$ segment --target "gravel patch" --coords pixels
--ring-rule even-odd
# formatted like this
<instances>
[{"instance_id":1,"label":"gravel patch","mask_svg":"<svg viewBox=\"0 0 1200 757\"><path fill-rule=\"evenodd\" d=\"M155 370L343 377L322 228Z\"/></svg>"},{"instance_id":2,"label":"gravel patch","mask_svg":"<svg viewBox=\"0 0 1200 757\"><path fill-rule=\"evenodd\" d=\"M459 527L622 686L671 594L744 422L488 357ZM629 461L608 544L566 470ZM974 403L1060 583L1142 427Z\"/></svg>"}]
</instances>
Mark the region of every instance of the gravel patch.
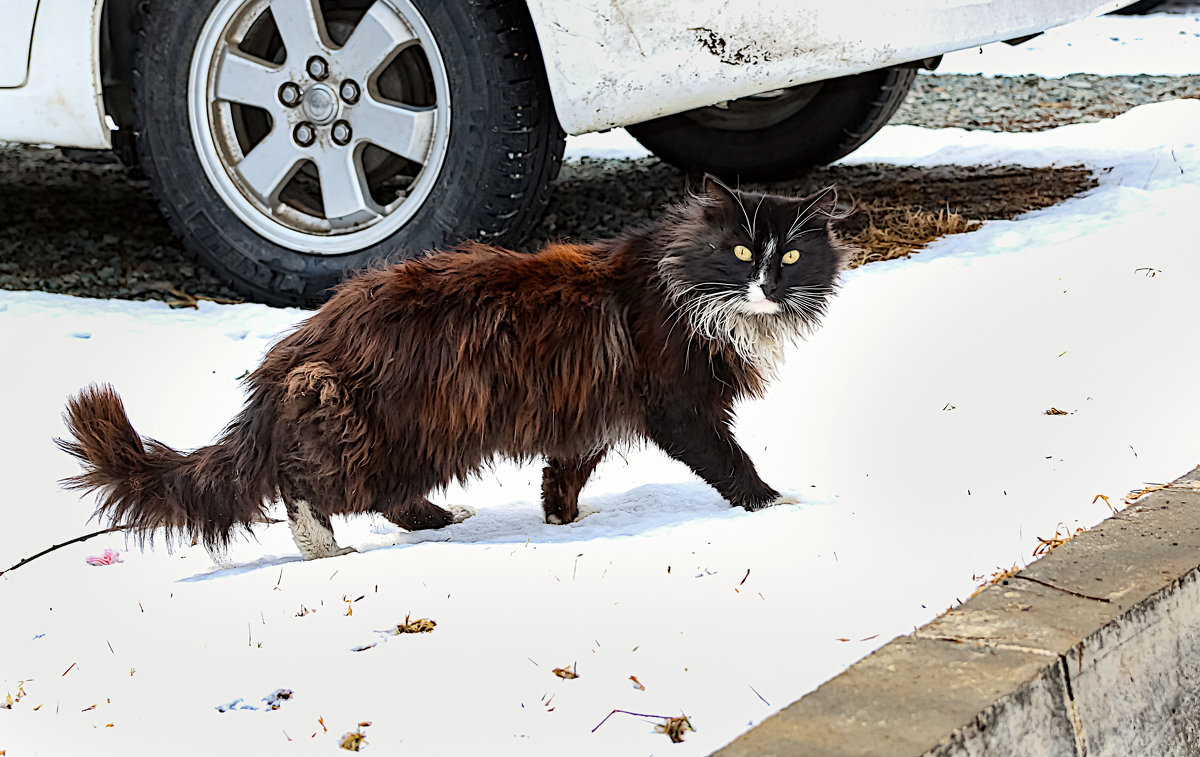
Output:
<instances>
[{"instance_id":1,"label":"gravel patch","mask_svg":"<svg viewBox=\"0 0 1200 757\"><path fill-rule=\"evenodd\" d=\"M57 150L0 144L0 288L49 291L104 298L157 299L184 305L194 296L236 301L239 296L192 259L170 232L140 174L119 167L69 161ZM892 122L936 128L951 127L1013 131L1047 129L1067 123L1100 120L1144 103L1183 97L1200 97L1200 77L1104 77L1080 75L1057 79L922 75ZM893 165L824 168L801 180L772 186L780 191L805 192L836 182L859 207L871 210L844 222L848 234L866 233L867 226L891 229L890 212L937 212L943 208L962 216L968 229L977 221L1009 217L1065 198L1091 185L1085 172L1074 169L1047 172L1007 167L953 169L952 181ZM636 160L585 160L566 164L547 212L523 248L534 248L551 239L596 239L650 218L665 203L678 198L689 187L686 175L652 158ZM918 197L911 193L913 187L929 189Z\"/></svg>"},{"instance_id":2,"label":"gravel patch","mask_svg":"<svg viewBox=\"0 0 1200 757\"><path fill-rule=\"evenodd\" d=\"M1178 77L1146 75L1127 77L1105 77L1079 73L1058 79L1042 79L1035 76L1011 77L987 77L975 75L942 76L934 74L918 76L905 102L889 122L935 128L955 127L996 131L1039 131L1072 123L1093 122L1113 117L1142 104L1182 98L1200 98L1200 75Z\"/></svg>"}]
</instances>

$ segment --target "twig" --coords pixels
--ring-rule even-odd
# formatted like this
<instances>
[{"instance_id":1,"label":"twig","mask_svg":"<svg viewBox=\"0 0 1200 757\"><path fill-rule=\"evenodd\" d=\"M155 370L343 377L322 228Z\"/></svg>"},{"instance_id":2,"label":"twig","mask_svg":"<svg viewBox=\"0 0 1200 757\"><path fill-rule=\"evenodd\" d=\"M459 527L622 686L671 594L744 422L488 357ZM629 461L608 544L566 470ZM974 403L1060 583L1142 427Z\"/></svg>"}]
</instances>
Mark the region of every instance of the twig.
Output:
<instances>
[{"instance_id":1,"label":"twig","mask_svg":"<svg viewBox=\"0 0 1200 757\"><path fill-rule=\"evenodd\" d=\"M770 706L770 704L753 686L748 684L749 687L754 694L762 701L768 706Z\"/></svg>"},{"instance_id":2,"label":"twig","mask_svg":"<svg viewBox=\"0 0 1200 757\"><path fill-rule=\"evenodd\" d=\"M1105 603L1111 603L1111 599L1082 593L1038 579L1023 575L1017 574L1014 578L1031 582L1073 595L1073 596Z\"/></svg>"},{"instance_id":3,"label":"twig","mask_svg":"<svg viewBox=\"0 0 1200 757\"><path fill-rule=\"evenodd\" d=\"M51 552L66 546L93 538L97 536L122 530L126 530L126 526L114 526L84 535L59 544L56 544L34 555L21 560L4 571L0 571L0 575L6 574L30 562Z\"/></svg>"},{"instance_id":4,"label":"twig","mask_svg":"<svg viewBox=\"0 0 1200 757\"><path fill-rule=\"evenodd\" d=\"M649 714L639 713L618 709L614 709L596 726L592 730L592 734L600 727L614 714L620 713L638 717L659 719L662 720L669 720L676 716L665 716Z\"/></svg>"},{"instance_id":5,"label":"twig","mask_svg":"<svg viewBox=\"0 0 1200 757\"><path fill-rule=\"evenodd\" d=\"M63 547L91 539L97 536L122 531L130 530L133 526L112 526L108 528L92 532L52 546L36 554L21 560L5 570L0 572L0 577L32 561ZM256 519L253 521L268 524L275 524L283 521L273 518Z\"/></svg>"}]
</instances>

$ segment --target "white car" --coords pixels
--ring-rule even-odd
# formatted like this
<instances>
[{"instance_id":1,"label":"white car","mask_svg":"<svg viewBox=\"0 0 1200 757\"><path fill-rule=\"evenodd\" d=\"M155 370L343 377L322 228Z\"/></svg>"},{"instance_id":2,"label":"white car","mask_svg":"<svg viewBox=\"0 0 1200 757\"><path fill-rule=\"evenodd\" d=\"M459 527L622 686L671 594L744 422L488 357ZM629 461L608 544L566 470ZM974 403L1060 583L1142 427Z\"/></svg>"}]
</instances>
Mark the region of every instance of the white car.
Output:
<instances>
[{"instance_id":1,"label":"white car","mask_svg":"<svg viewBox=\"0 0 1200 757\"><path fill-rule=\"evenodd\" d=\"M894 0L874 2L815 0L107 0L4 0L7 21L0 29L0 141L112 149L143 167L166 215L188 248L238 289L271 303L312 305L349 270L471 238L502 244L518 242L538 218L559 168L565 136L624 126L654 153L671 163L748 181L787 178L850 153L879 129L900 105L919 66L931 66L942 53L1029 34L1126 5L1131 0Z\"/></svg>"}]
</instances>

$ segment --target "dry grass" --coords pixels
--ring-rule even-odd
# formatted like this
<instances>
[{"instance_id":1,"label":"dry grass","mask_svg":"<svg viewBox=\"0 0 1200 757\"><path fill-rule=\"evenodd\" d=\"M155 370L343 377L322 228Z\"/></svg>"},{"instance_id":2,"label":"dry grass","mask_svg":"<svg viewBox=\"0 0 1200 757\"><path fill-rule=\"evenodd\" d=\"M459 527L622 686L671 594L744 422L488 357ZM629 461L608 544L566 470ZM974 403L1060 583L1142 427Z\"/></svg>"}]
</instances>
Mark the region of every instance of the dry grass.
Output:
<instances>
[{"instance_id":1,"label":"dry grass","mask_svg":"<svg viewBox=\"0 0 1200 757\"><path fill-rule=\"evenodd\" d=\"M945 208L932 211L910 206L890 206L884 201L876 200L860 206L855 212L866 216L867 224L863 229L845 239L857 249L848 266L853 268L867 263L909 256L942 236L972 231L980 226L983 221L964 218L961 214Z\"/></svg>"}]
</instances>

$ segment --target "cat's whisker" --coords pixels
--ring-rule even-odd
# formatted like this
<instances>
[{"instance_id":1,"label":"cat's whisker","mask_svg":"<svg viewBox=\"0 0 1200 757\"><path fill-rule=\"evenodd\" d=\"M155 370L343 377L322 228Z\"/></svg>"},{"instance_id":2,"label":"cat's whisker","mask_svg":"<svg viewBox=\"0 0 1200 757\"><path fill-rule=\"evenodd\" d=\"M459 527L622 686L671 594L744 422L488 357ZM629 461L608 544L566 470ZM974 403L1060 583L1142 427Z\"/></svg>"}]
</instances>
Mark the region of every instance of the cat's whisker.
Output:
<instances>
[{"instance_id":1,"label":"cat's whisker","mask_svg":"<svg viewBox=\"0 0 1200 757\"><path fill-rule=\"evenodd\" d=\"M756 235L757 219L759 211L765 198L765 196L759 199L753 218L750 223L750 227L747 229L748 235L751 241L756 240Z\"/></svg>"}]
</instances>

